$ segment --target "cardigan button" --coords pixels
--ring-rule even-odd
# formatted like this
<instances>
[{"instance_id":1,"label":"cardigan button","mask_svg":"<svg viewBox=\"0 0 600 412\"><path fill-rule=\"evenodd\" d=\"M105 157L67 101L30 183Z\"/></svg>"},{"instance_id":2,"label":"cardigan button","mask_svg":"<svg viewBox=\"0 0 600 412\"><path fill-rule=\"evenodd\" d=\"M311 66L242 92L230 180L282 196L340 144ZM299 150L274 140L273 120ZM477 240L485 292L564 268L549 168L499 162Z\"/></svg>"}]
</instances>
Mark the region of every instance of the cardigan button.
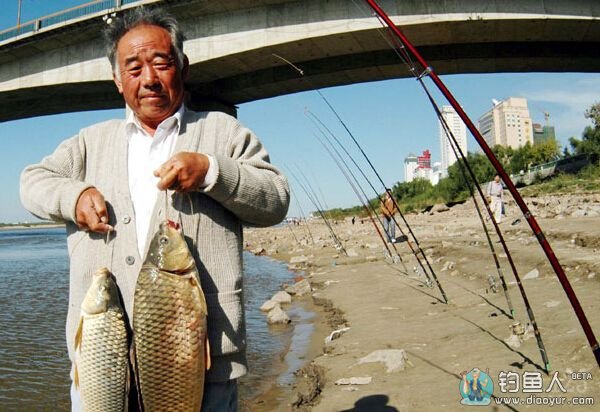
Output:
<instances>
[{"instance_id":1,"label":"cardigan button","mask_svg":"<svg viewBox=\"0 0 600 412\"><path fill-rule=\"evenodd\" d=\"M131 217L128 215L124 215L122 218L122 222L125 224L127 224L131 222Z\"/></svg>"},{"instance_id":2,"label":"cardigan button","mask_svg":"<svg viewBox=\"0 0 600 412\"><path fill-rule=\"evenodd\" d=\"M127 256L125 260L128 265L133 265L135 262L135 258L132 256Z\"/></svg>"}]
</instances>

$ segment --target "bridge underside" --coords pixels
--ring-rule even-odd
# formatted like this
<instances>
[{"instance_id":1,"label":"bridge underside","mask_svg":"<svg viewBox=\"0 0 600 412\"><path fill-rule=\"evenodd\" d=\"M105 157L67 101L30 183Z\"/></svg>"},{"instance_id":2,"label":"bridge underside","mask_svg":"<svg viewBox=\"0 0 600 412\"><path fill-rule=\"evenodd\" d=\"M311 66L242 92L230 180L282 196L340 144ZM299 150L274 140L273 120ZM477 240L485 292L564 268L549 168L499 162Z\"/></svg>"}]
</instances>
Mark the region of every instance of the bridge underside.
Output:
<instances>
[{"instance_id":1,"label":"bridge underside","mask_svg":"<svg viewBox=\"0 0 600 412\"><path fill-rule=\"evenodd\" d=\"M192 64L187 85L191 98L189 105L196 109L206 108L234 112L237 104L306 90L364 82L412 76L407 65L401 61L382 36L382 31L371 28L312 37L308 36L296 40L246 48L241 52L223 53L221 57L204 59L190 57ZM600 72L600 19L556 19L540 18L528 20L484 20L440 21L402 26L403 31L416 46L438 74L520 72ZM106 80L57 82L53 85L17 88L0 92L0 121L67 112L124 107L124 103L107 73ZM10 64L12 60L27 58L40 52L44 39L0 50L0 64ZM79 29L79 42L94 41L101 26L87 25L85 30ZM304 71L304 77L274 55L284 56ZM36 75L36 65L20 65L21 75ZM103 56L100 49L88 58L95 62ZM61 63L58 58L54 69L61 69ZM81 45L81 50L87 52L90 48ZM70 35L67 29L61 40ZM48 42L56 41L50 36ZM265 43L271 40L267 35Z\"/></svg>"}]
</instances>

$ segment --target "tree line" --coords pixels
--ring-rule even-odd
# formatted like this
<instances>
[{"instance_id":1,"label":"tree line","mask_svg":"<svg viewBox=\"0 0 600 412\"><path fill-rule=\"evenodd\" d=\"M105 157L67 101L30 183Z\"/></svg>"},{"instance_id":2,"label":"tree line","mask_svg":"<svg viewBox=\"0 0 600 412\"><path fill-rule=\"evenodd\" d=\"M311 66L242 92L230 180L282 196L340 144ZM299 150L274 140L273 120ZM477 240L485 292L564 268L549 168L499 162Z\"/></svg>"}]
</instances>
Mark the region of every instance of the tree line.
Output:
<instances>
[{"instance_id":1,"label":"tree line","mask_svg":"<svg viewBox=\"0 0 600 412\"><path fill-rule=\"evenodd\" d=\"M591 161L594 172L585 171L585 176L599 177L600 173L600 102L596 102L584 114L585 118L590 119L593 124L585 128L580 139L572 136L569 140L569 145L562 150L556 140L550 140L533 145L529 143L517 149L497 145L491 149L502 165L509 174L518 174L522 171L527 171L530 167L550 162L575 155L588 155ZM469 197L469 189L460 169L460 163L464 160L460 159L448 168L448 176L441 179L437 185L433 186L429 180L417 178L410 182L398 182L392 188L393 193L403 211L418 210L426 206L438 203L450 203L463 201ZM480 183L491 181L496 172L484 153L468 153L466 158ZM366 213L361 205L349 208L338 208L327 211L328 215L334 218L341 218L352 215L363 217ZM371 203L375 208L379 207L378 199L371 199Z\"/></svg>"}]
</instances>

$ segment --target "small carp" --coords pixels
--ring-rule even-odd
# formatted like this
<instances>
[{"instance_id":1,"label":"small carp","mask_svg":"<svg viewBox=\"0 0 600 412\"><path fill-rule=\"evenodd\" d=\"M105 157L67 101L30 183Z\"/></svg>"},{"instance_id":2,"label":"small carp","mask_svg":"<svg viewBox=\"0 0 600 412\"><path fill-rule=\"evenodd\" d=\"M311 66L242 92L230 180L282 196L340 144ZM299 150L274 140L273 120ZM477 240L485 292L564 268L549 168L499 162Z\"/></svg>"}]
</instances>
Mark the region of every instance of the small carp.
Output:
<instances>
[{"instance_id":1,"label":"small carp","mask_svg":"<svg viewBox=\"0 0 600 412\"><path fill-rule=\"evenodd\" d=\"M205 373L210 366L209 350L207 336L207 307L204 295L200 285L197 267L182 234L171 221L163 221L152 240L146 257L138 277L134 297L133 320L136 376L144 412L163 411L199 412L202 403Z\"/></svg>"},{"instance_id":2,"label":"small carp","mask_svg":"<svg viewBox=\"0 0 600 412\"><path fill-rule=\"evenodd\" d=\"M93 279L81 306L81 316L79 326L75 338L76 359L74 373L74 381L80 392L83 410L87 412L121 412L127 410L127 401L129 384L130 368L129 364L130 342L125 314L121 302L117 287L108 269L102 268L93 275Z\"/></svg>"}]
</instances>

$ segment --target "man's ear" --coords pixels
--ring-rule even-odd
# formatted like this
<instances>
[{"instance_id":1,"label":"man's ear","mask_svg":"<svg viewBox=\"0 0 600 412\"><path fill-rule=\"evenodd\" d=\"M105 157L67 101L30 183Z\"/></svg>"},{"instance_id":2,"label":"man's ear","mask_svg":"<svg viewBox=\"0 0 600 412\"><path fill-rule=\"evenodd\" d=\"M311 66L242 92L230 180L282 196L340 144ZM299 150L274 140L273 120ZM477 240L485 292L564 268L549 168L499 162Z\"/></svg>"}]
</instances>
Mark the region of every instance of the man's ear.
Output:
<instances>
[{"instance_id":1,"label":"man's ear","mask_svg":"<svg viewBox=\"0 0 600 412\"><path fill-rule=\"evenodd\" d=\"M189 61L188 57L184 54L183 62L183 66L181 71L182 79L185 82L187 79L189 72Z\"/></svg>"},{"instance_id":2,"label":"man's ear","mask_svg":"<svg viewBox=\"0 0 600 412\"><path fill-rule=\"evenodd\" d=\"M123 89L122 84L120 78L119 79L113 71L113 80L117 88L119 93L122 94L123 94Z\"/></svg>"}]
</instances>

